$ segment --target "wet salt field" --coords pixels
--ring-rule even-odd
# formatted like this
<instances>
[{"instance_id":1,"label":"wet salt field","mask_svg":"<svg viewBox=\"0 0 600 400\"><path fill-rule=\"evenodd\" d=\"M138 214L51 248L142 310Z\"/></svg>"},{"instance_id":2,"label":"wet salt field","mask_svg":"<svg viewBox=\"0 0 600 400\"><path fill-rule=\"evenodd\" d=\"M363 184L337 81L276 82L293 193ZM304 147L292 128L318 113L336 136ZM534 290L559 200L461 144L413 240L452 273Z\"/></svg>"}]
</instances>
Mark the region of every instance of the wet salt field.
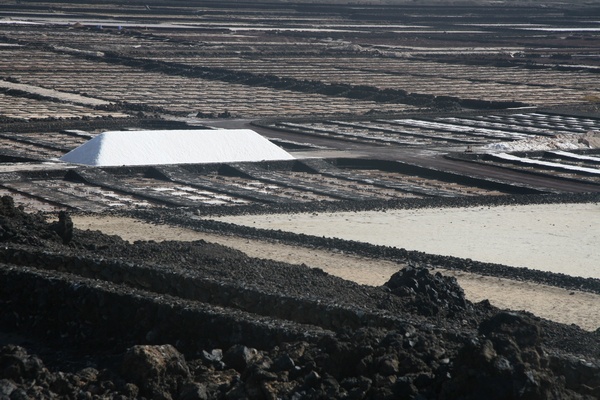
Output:
<instances>
[{"instance_id":1,"label":"wet salt field","mask_svg":"<svg viewBox=\"0 0 600 400\"><path fill-rule=\"evenodd\" d=\"M17 202L31 208L63 207L84 210L122 209L174 207L235 206L257 203L287 203L384 200L436 197L497 196L527 192L547 193L546 186L517 185L498 187L496 181L483 179L468 181L469 175L442 175L434 169L415 169L403 164L384 165L375 161L362 165L346 161L339 163L334 159L329 162L311 160L311 150L318 153L322 146L300 148L302 160L277 168L245 165L215 166L208 169L189 167L141 167L135 172L116 168L95 172L72 165L55 162L43 168L55 172L43 177L36 172L18 171L21 161L40 162L56 160L69 151L97 135L99 130L65 130L0 134L1 154L3 161L3 189L18 196ZM542 152L505 156L497 151L489 154L463 153L467 146L480 146L539 137L551 138L557 135L581 135L600 128L600 119L536 112L498 113L489 113L459 117L432 117L364 120L360 121L335 119L318 122L274 122L265 124L275 133L281 132L282 141L273 140L286 148L285 135L292 133L306 142L315 137L338 142L354 142L394 148L457 148L459 152L446 154L448 158L514 171L599 185L598 152L573 150L566 153ZM294 145L287 149L294 155Z\"/></svg>"},{"instance_id":2,"label":"wet salt field","mask_svg":"<svg viewBox=\"0 0 600 400\"><path fill-rule=\"evenodd\" d=\"M377 142L388 145L413 146L462 145L483 145L496 142L520 140L537 136L554 136L562 134L583 134L592 130L600 130L600 119L548 114L533 112L509 113L498 115L491 114L478 116L389 119L378 119L374 121L342 121L330 120L319 122L294 122L278 121L267 125L268 127L307 135L370 143Z\"/></svg>"},{"instance_id":3,"label":"wet salt field","mask_svg":"<svg viewBox=\"0 0 600 400\"><path fill-rule=\"evenodd\" d=\"M103 171L77 170L53 171L51 177L40 179L37 173L26 172L2 174L4 192L17 194L16 203L25 205L29 209L35 209L40 203L39 210L43 210L50 205L87 211L100 211L106 209L124 209L169 207L198 207L215 205L236 206L254 203L290 203L404 199L436 196L445 197L484 195L507 195L510 191L501 192L490 188L486 189L483 180L480 187L411 174L369 169L365 170L346 168L340 170L329 165L330 171L296 172L287 169L298 162L291 162L281 171L262 171L253 165L255 178L221 173L193 173L183 170L173 180L160 173L161 168L138 167L137 173L131 170L107 169ZM242 164L228 167L240 171L249 172ZM33 199L32 204L24 199Z\"/></svg>"},{"instance_id":4,"label":"wet salt field","mask_svg":"<svg viewBox=\"0 0 600 400\"><path fill-rule=\"evenodd\" d=\"M176 61L192 65L210 66L260 74L272 74L306 80L315 80L327 83L338 83L359 85L365 82L380 89L394 89L401 88L409 92L443 96L450 94L462 98L492 101L502 101L518 99L529 104L549 105L581 102L584 95L598 89L597 74L588 71L566 72L555 71L521 70L495 67L468 65L443 65L433 62L398 60L382 60L372 64L371 60L351 58L294 58L287 57L283 59L247 60L241 58L219 58L198 60L194 58L181 58ZM548 86L548 82L557 82L555 87Z\"/></svg>"},{"instance_id":5,"label":"wet salt field","mask_svg":"<svg viewBox=\"0 0 600 400\"><path fill-rule=\"evenodd\" d=\"M126 114L99 111L89 107L72 104L63 104L52 101L37 100L22 98L17 98L0 93L0 103L2 107L1 115L10 118L25 120L36 119L57 118L75 118L98 117L113 116L122 117Z\"/></svg>"},{"instance_id":6,"label":"wet salt field","mask_svg":"<svg viewBox=\"0 0 600 400\"><path fill-rule=\"evenodd\" d=\"M522 154L516 155L504 153L497 153L487 154L480 157L471 157L467 155L460 155L460 159L465 159L477 164L510 169L516 171L537 174L542 174L555 177L562 179L596 184L600 183L600 174L599 163L600 151L589 151L582 154L575 151L563 151L559 152L553 151L533 151L529 154Z\"/></svg>"},{"instance_id":7,"label":"wet salt field","mask_svg":"<svg viewBox=\"0 0 600 400\"><path fill-rule=\"evenodd\" d=\"M576 21L543 9L533 10L537 24L530 24L531 16L510 16L518 22L487 23L487 15L471 14L467 16L445 15L440 21L417 10L392 16L398 23L381 23L378 11L363 9L360 15L315 15L311 12L293 9L262 10L260 16L252 9L211 9L206 15L201 6L193 16L175 9L149 12L141 21L136 6L122 6L119 11L99 9L91 20L79 5L69 4L70 14L50 13L32 8L28 10L0 10L0 88L5 91L16 86L29 94L10 91L0 94L0 116L20 120L55 118L127 118L141 109L175 115L266 117L348 114L359 115L376 112L398 113L431 107L431 102L446 98L481 107L487 102L508 103L536 106L576 104L596 101L598 94L597 59L593 40L597 23L583 16ZM514 35L521 35L525 44L515 45ZM108 109L93 104L109 104Z\"/></svg>"},{"instance_id":8,"label":"wet salt field","mask_svg":"<svg viewBox=\"0 0 600 400\"><path fill-rule=\"evenodd\" d=\"M3 50L4 61L0 60L0 73L9 73L11 78L32 86L49 87L68 93L83 93L87 96L107 101L139 104L169 113L181 113L188 114L203 113L215 115L228 111L237 116L269 117L284 114L297 115L346 113L362 113L373 110L398 112L412 109L410 105L394 104L384 104L371 101L334 98L318 94L299 93L287 90L278 90L203 79L168 75L120 65L107 64L83 60L74 56L26 49ZM26 105L17 104L11 107L6 107L5 116L22 119L47 117L51 115L33 111L34 103L28 110ZM65 118L73 117L106 116L124 117L126 114L90 110L80 106L71 106L73 112L58 115ZM52 70L30 68L32 63L42 65L52 65ZM78 69L77 76L73 76L73 69ZM44 110L42 101L39 110ZM117 82L113 76L120 76ZM27 111L34 115L28 116Z\"/></svg>"},{"instance_id":9,"label":"wet salt field","mask_svg":"<svg viewBox=\"0 0 600 400\"><path fill-rule=\"evenodd\" d=\"M194 15L168 9L147 13L140 20L138 8L125 5L116 12L100 5L92 18L80 5L69 4L70 13L48 13L46 9L0 10L0 117L9 124L0 134L1 193L11 194L28 210L74 209L87 211L214 207L238 208L260 204L310 204L515 195L525 193L568 193L572 188L512 179L508 173L585 185L576 190L594 190L599 186L597 151L571 148L567 153L546 152L480 151L485 147L534 138L584 134L600 129L600 119L596 114L539 109L535 107L593 105L600 95L593 41L595 22L581 16L577 21L540 9L534 12L537 24L530 24L531 15L490 22L485 15L458 16L439 10L441 21L417 9L393 16L398 23L382 23L376 9L364 8L359 17L283 8L275 10L212 8L205 14L201 6ZM229 117L254 119L255 127L265 129L270 139L300 159L274 166L231 164L92 169L55 162L62 155L109 129L139 129L148 116L168 126L211 127L211 121L222 119L214 126L227 127ZM449 173L435 159L444 157L459 167ZM496 171L494 177L470 173L469 166ZM405 156L425 155L429 162L397 161ZM63 127L45 129L43 124L59 121ZM23 128L21 124L39 121L38 128ZM516 34L528 45L513 43ZM469 112L455 113L458 104Z\"/></svg>"}]
</instances>

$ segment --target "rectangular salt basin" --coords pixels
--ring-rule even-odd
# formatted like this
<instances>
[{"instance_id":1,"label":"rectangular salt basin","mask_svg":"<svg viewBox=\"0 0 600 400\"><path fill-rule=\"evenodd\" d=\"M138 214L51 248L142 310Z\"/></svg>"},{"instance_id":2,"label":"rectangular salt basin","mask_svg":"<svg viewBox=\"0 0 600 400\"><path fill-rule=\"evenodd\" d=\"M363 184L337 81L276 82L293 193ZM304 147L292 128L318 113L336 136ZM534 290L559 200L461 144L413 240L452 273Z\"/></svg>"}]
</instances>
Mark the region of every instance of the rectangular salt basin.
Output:
<instances>
[{"instance_id":1,"label":"rectangular salt basin","mask_svg":"<svg viewBox=\"0 0 600 400\"><path fill-rule=\"evenodd\" d=\"M515 206L422 209L357 212L226 216L211 219L258 228L274 229L317 236L333 237L426 252L432 254L447 255L487 262L534 269L577 276L600 278L600 203L580 204L554 204Z\"/></svg>"}]
</instances>

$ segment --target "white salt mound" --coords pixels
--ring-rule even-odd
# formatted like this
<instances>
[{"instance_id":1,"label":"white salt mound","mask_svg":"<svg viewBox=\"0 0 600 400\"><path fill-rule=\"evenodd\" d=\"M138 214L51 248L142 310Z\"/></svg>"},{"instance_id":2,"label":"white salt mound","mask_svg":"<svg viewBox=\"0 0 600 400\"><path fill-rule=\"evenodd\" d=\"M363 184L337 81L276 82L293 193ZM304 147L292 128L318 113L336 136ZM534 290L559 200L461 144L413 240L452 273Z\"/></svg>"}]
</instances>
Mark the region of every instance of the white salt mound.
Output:
<instances>
[{"instance_id":1,"label":"white salt mound","mask_svg":"<svg viewBox=\"0 0 600 400\"><path fill-rule=\"evenodd\" d=\"M63 156L59 159L65 162L95 166L148 165L199 163L241 162L252 162L268 160L289 160L295 158L254 131L247 129L241 129L231 130L223 129L221 130L167 130L145 131L114 131L104 132Z\"/></svg>"}]
</instances>

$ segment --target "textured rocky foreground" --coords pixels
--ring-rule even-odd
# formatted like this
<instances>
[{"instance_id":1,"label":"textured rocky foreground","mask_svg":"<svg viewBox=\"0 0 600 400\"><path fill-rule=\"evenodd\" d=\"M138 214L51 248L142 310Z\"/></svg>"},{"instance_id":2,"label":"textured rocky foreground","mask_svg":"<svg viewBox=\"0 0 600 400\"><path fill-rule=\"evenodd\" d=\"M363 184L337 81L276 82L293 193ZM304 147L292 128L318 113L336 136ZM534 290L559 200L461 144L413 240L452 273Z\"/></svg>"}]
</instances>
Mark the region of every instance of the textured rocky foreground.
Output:
<instances>
[{"instance_id":1,"label":"textured rocky foreground","mask_svg":"<svg viewBox=\"0 0 600 400\"><path fill-rule=\"evenodd\" d=\"M455 280L431 273L417 260L393 276L385 286L376 288L358 285L329 275L320 270L246 257L242 252L206 242L137 242L131 245L117 237L76 229L65 213L55 223L45 223L45 216L27 214L14 207L11 198L3 197L0 210L0 398L65 398L240 399L364 398L567 399L600 398L600 332L585 332L577 327L557 324L524 313L501 311L486 303L469 304Z\"/></svg>"}]
</instances>

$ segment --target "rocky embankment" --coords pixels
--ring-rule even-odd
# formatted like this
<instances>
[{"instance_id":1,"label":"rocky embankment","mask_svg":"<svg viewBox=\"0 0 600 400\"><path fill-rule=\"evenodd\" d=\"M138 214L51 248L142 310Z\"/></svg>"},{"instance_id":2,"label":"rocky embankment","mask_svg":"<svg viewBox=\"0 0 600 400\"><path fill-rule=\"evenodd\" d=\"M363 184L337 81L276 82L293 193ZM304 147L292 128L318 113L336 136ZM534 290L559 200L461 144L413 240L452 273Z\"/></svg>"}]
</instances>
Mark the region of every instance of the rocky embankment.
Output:
<instances>
[{"instance_id":1,"label":"rocky embankment","mask_svg":"<svg viewBox=\"0 0 600 400\"><path fill-rule=\"evenodd\" d=\"M3 196L0 209L0 398L15 399L35 398L262 399L340 398L355 399L429 398L500 399L592 399L600 397L600 332L590 333L573 326L560 325L522 313L497 310L488 303L470 304L455 280L432 273L417 262L394 275L384 287L367 287L333 277L318 269L250 258L238 251L205 242L126 242L117 237L73 228L68 215L63 214L56 223L46 223L43 215L29 215L14 207L11 199Z\"/></svg>"}]
</instances>

